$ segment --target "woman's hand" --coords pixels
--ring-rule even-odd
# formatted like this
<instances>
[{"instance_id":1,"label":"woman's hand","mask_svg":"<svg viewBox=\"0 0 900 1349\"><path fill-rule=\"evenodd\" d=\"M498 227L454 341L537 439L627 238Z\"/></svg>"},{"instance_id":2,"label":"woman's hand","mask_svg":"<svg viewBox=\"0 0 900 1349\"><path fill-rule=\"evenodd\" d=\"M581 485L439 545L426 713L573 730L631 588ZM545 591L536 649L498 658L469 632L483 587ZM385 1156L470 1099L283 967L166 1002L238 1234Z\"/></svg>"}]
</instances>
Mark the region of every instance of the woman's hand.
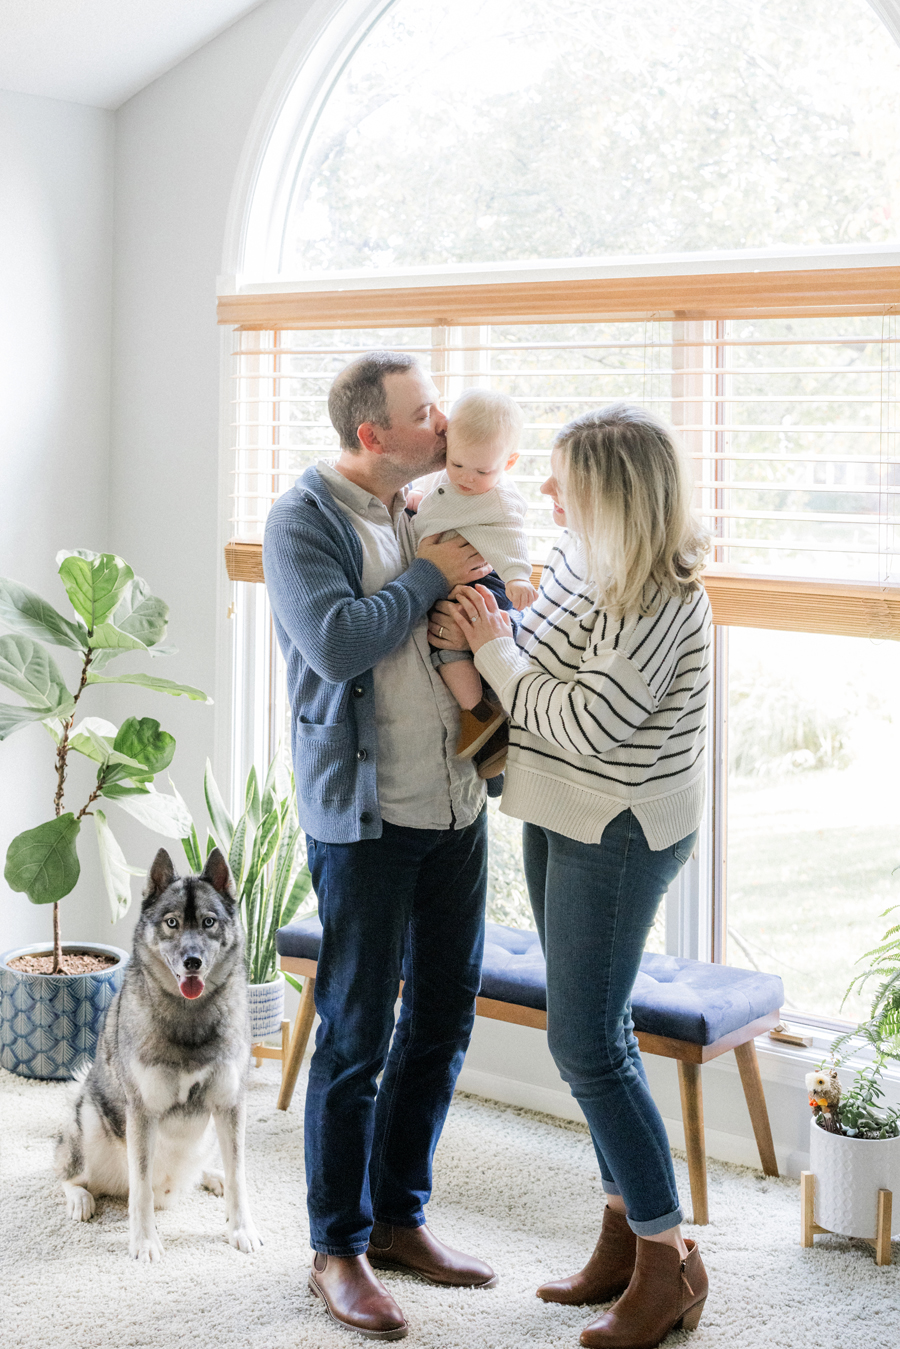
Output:
<instances>
[{"instance_id":1,"label":"woman's hand","mask_svg":"<svg viewBox=\"0 0 900 1349\"><path fill-rule=\"evenodd\" d=\"M462 619L462 629L470 649L475 653L485 644L497 638L513 635L512 623L507 612L501 611L492 593L484 586L457 586L450 595L458 604Z\"/></svg>"}]
</instances>

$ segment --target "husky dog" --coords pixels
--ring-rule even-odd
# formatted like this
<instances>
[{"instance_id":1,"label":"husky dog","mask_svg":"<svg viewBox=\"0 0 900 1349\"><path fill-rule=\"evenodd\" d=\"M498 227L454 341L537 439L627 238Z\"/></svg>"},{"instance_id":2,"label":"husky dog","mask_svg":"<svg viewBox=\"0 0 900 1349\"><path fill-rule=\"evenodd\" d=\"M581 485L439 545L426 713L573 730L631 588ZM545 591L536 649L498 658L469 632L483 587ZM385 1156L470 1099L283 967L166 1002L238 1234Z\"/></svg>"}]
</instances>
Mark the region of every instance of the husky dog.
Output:
<instances>
[{"instance_id":1,"label":"husky dog","mask_svg":"<svg viewBox=\"0 0 900 1349\"><path fill-rule=\"evenodd\" d=\"M200 877L178 878L166 850L160 848L149 872L133 946L121 988L110 1006L93 1063L78 1090L73 1117L56 1142L56 1169L62 1180L70 1219L84 1222L95 1213L95 1194L129 1195L130 1256L149 1263L162 1256L153 1208L167 1206L178 1192L197 1182L225 1198L228 1241L247 1254L262 1245L249 1213L244 1176L245 1095L250 1043L242 931L235 912L234 887L226 859L214 848ZM203 1138L212 1115L224 1164L224 1173L203 1170Z\"/></svg>"}]
</instances>

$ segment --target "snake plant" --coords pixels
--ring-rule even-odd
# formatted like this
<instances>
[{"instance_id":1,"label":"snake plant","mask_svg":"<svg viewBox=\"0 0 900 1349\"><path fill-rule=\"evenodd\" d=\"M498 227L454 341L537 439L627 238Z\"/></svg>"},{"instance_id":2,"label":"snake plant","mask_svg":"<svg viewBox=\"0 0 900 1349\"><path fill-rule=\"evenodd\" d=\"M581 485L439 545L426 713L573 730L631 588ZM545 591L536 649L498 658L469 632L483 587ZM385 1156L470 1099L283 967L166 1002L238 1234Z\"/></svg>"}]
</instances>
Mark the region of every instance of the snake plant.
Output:
<instances>
[{"instance_id":1,"label":"snake plant","mask_svg":"<svg viewBox=\"0 0 900 1349\"><path fill-rule=\"evenodd\" d=\"M207 760L204 785L209 822L205 855L216 845L229 860L245 935L245 960L250 984L271 983L277 976L276 931L294 918L311 895L311 876L301 854L293 775L286 772L277 754L270 764L261 791L254 767L248 773L242 813L236 821L231 817ZM202 871L204 861L196 828L192 820L189 835L182 840L188 863L194 872ZM289 975L284 976L297 989L301 986Z\"/></svg>"}]
</instances>

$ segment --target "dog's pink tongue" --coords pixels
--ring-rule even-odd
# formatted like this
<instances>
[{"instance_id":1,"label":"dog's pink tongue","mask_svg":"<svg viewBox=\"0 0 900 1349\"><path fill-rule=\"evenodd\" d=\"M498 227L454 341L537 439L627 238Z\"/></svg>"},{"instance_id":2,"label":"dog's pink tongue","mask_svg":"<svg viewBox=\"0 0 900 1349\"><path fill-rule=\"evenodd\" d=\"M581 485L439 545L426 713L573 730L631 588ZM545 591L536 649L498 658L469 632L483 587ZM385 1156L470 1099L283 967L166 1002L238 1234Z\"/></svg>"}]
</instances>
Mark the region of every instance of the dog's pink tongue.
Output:
<instances>
[{"instance_id":1,"label":"dog's pink tongue","mask_svg":"<svg viewBox=\"0 0 900 1349\"><path fill-rule=\"evenodd\" d=\"M194 999L200 996L204 988L204 983L200 978L194 975L190 975L183 978L180 983L180 990L185 998Z\"/></svg>"}]
</instances>

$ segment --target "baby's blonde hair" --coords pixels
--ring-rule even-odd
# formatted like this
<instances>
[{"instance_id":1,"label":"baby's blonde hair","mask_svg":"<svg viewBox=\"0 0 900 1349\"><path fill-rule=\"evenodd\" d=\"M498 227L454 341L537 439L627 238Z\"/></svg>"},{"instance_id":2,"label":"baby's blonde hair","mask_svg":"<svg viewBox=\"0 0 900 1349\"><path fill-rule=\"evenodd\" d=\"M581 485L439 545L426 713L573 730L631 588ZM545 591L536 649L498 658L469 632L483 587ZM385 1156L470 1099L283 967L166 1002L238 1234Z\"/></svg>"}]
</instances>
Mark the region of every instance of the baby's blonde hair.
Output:
<instances>
[{"instance_id":1,"label":"baby's blonde hair","mask_svg":"<svg viewBox=\"0 0 900 1349\"><path fill-rule=\"evenodd\" d=\"M473 388L463 392L453 405L450 412L450 421L455 432L464 444L471 445L500 439L509 449L510 455L517 450L524 423L524 417L517 403L510 396L492 390Z\"/></svg>"},{"instance_id":2,"label":"baby's blonde hair","mask_svg":"<svg viewBox=\"0 0 900 1349\"><path fill-rule=\"evenodd\" d=\"M690 476L685 454L664 422L642 408L621 401L575 418L559 432L554 447L558 452L557 478L569 528L578 536L584 551L589 580L598 586L605 607L618 617L628 612L653 613L670 596L686 600L698 588L709 539L692 515Z\"/></svg>"}]
</instances>

